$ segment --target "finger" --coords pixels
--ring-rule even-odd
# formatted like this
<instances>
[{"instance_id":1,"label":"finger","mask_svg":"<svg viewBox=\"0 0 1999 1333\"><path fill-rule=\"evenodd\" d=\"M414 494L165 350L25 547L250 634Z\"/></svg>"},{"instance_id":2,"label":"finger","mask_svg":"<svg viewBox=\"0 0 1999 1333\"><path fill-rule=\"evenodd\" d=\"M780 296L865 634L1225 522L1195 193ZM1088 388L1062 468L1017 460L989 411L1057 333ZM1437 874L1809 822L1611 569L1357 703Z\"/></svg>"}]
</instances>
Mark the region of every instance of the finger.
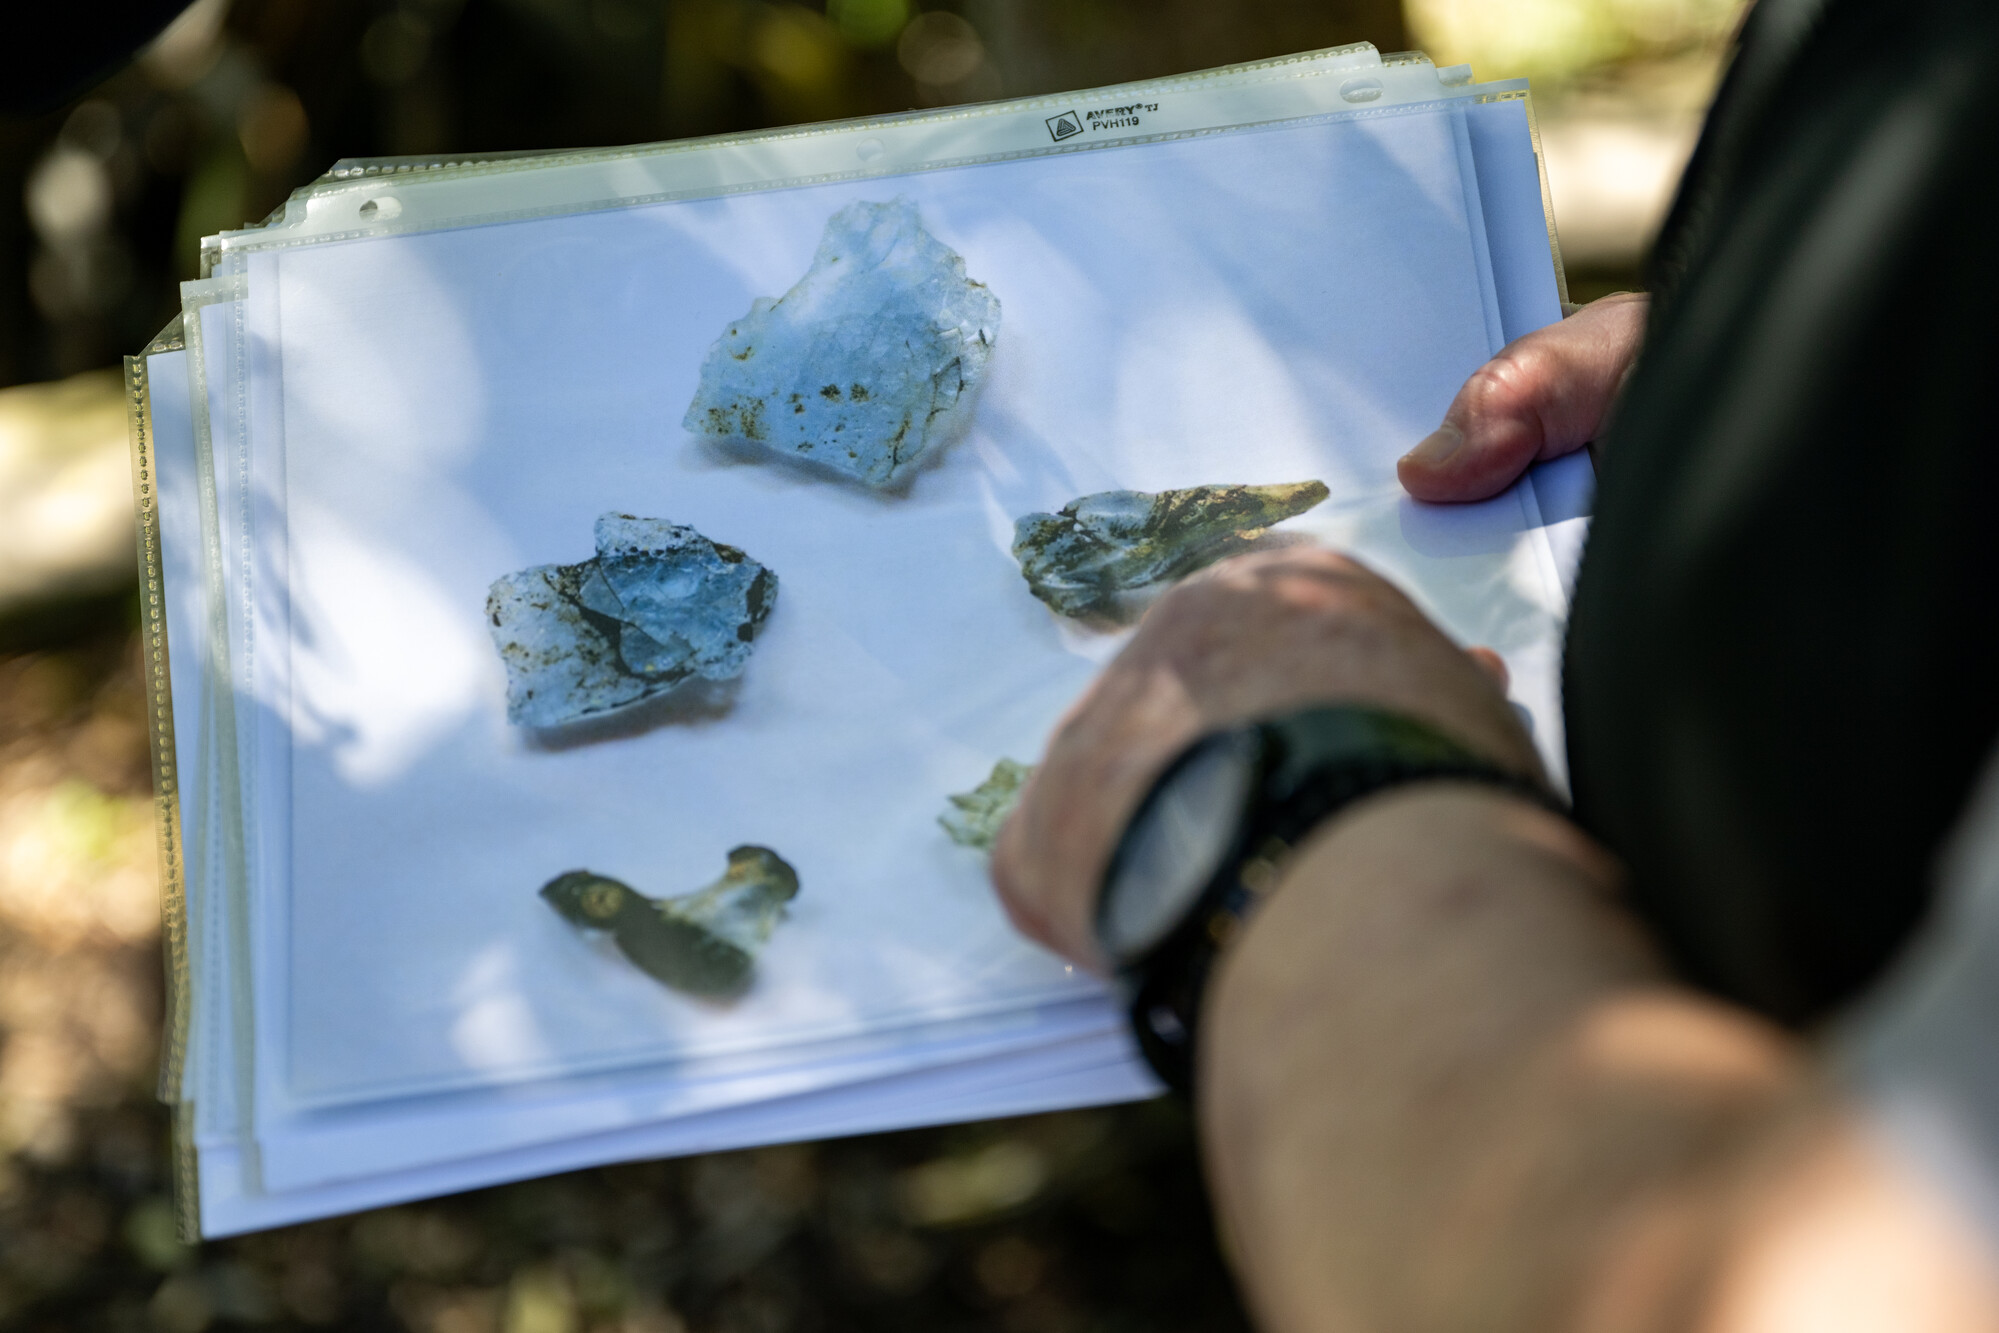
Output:
<instances>
[{"instance_id":1,"label":"finger","mask_svg":"<svg viewBox=\"0 0 1999 1333\"><path fill-rule=\"evenodd\" d=\"M1004 911L1018 933L1101 973L1093 940L1077 921L1068 920L1082 905L1067 901L1077 893L1076 885L1067 884L1062 850L1049 824L1045 798L1037 794L1032 778L1011 815L1003 824L994 845L989 872Z\"/></svg>"},{"instance_id":2,"label":"finger","mask_svg":"<svg viewBox=\"0 0 1999 1333\"><path fill-rule=\"evenodd\" d=\"M1031 939L1052 947L1053 941L1048 922L1027 887L1034 872L1033 859L1027 850L1034 838L1029 826L1031 818L1017 807L1002 827L995 841L990 866L990 876L1002 906L1017 931Z\"/></svg>"},{"instance_id":3,"label":"finger","mask_svg":"<svg viewBox=\"0 0 1999 1333\"><path fill-rule=\"evenodd\" d=\"M1095 941L1094 916L1097 891L1118 833L1157 773L1201 728L1199 714L1168 671L1136 669L1121 661L1097 679L1058 726L1043 757L996 841L991 869L994 885L1012 921L1023 933L1085 967L1101 972L1107 967Z\"/></svg>"},{"instance_id":4,"label":"finger","mask_svg":"<svg viewBox=\"0 0 1999 1333\"><path fill-rule=\"evenodd\" d=\"M1034 775L1030 775L1027 783L1018 794L1014 808L999 829L992 846L988 870L990 879L1009 916L1023 933L1038 938L1038 920L1024 907L1022 887L1030 870L1029 849L1032 839L1028 826L1031 818Z\"/></svg>"},{"instance_id":5,"label":"finger","mask_svg":"<svg viewBox=\"0 0 1999 1333\"><path fill-rule=\"evenodd\" d=\"M1494 650L1481 646L1467 649L1467 654L1477 666L1483 670L1493 681L1503 694L1508 688L1510 683L1510 673L1504 661Z\"/></svg>"},{"instance_id":6,"label":"finger","mask_svg":"<svg viewBox=\"0 0 1999 1333\"><path fill-rule=\"evenodd\" d=\"M1108 975L1108 968L1096 946L1093 929L1096 879L1074 875L1072 842L1050 821L1046 797L1029 798L1024 791L1022 801L1002 827L994 845L990 873L1002 907L1014 927L1023 935L1093 971Z\"/></svg>"},{"instance_id":7,"label":"finger","mask_svg":"<svg viewBox=\"0 0 1999 1333\"><path fill-rule=\"evenodd\" d=\"M1406 490L1417 499L1435 502L1464 502L1489 498L1513 483L1533 463L1570 453L1594 440L1605 423L1641 344L1649 301L1644 295L1627 293L1598 300L1565 320L1519 338L1471 376L1453 401L1441 426L1400 460L1397 472Z\"/></svg>"}]
</instances>

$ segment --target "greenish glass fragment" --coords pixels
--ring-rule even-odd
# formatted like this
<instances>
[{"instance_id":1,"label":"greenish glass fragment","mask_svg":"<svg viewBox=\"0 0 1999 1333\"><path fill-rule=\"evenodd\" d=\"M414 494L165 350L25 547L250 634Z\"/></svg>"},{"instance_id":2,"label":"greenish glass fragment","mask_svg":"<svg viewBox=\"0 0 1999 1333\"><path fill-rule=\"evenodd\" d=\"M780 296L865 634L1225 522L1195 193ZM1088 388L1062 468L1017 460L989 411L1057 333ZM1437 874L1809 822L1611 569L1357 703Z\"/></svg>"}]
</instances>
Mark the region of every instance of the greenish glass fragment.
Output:
<instances>
[{"instance_id":1,"label":"greenish glass fragment","mask_svg":"<svg viewBox=\"0 0 1999 1333\"><path fill-rule=\"evenodd\" d=\"M1021 789L1034 771L1033 766L1003 757L995 765L990 775L971 792L951 794L947 797L952 809L939 816L939 822L952 840L960 845L988 852L1018 801Z\"/></svg>"},{"instance_id":2,"label":"greenish glass fragment","mask_svg":"<svg viewBox=\"0 0 1999 1333\"><path fill-rule=\"evenodd\" d=\"M753 980L756 956L786 914L786 905L798 894L799 882L795 869L769 848L746 845L731 849L724 874L710 886L688 894L664 899L651 899L618 880L583 869L565 872L546 883L539 892L556 912L578 929L609 932L624 956L651 976L676 990L707 998L732 998L747 990Z\"/></svg>"},{"instance_id":3,"label":"greenish glass fragment","mask_svg":"<svg viewBox=\"0 0 1999 1333\"><path fill-rule=\"evenodd\" d=\"M1032 513L1017 520L1012 550L1034 595L1061 615L1084 619L1119 621L1128 618L1129 598L1244 550L1273 525L1303 513L1325 500L1330 492L1322 481L1271 485L1208 485L1150 493L1120 489L1079 497L1056 514Z\"/></svg>"}]
</instances>

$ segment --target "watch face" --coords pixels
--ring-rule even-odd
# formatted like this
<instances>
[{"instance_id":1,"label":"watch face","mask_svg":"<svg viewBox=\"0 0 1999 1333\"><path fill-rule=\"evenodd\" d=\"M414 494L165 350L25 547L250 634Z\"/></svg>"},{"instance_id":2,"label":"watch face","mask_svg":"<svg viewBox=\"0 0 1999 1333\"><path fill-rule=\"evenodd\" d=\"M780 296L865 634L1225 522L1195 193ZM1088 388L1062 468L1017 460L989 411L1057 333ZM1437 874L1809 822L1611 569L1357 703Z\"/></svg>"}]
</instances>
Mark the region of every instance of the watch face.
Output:
<instances>
[{"instance_id":1,"label":"watch face","mask_svg":"<svg viewBox=\"0 0 1999 1333\"><path fill-rule=\"evenodd\" d=\"M1098 925L1100 942L1113 959L1121 963L1136 961L1173 930L1211 880L1234 843L1255 775L1258 747L1254 732L1244 728L1208 738L1185 758L1141 808L1127 832L1103 892Z\"/></svg>"}]
</instances>

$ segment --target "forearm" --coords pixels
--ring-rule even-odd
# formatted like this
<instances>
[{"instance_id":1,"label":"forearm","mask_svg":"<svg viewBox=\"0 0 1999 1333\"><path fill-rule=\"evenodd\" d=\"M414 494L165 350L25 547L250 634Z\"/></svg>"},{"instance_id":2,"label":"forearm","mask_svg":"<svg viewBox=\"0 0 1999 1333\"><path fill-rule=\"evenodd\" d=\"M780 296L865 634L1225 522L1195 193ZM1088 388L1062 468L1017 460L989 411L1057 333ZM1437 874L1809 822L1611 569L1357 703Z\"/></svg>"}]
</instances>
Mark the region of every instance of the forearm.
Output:
<instances>
[{"instance_id":1,"label":"forearm","mask_svg":"<svg viewBox=\"0 0 1999 1333\"><path fill-rule=\"evenodd\" d=\"M1245 1289L1266 1330L1651 1330L1690 1321L1721 1214L1805 1082L1797 1053L1762 1025L1672 986L1615 899L1615 867L1574 828L1519 801L1470 788L1433 788L1381 796L1303 847L1279 891L1225 957L1204 1011L1200 1103L1211 1179Z\"/></svg>"},{"instance_id":2,"label":"forearm","mask_svg":"<svg viewBox=\"0 0 1999 1333\"><path fill-rule=\"evenodd\" d=\"M1873 1333L1889 1308L1901 1333L1999 1329L1999 1293L1970 1244L1942 1243L1966 1228L1870 1139L1860 1115L1828 1092L1799 1046L1751 1017L1674 985L1617 899L1617 867L1568 822L1489 788L1427 784L1378 795L1341 814L1298 850L1277 891L1223 954L1204 1006L1195 1064L1206 1162L1233 1256L1264 1333L1508 1333L1665 1333ZM1517 774L1539 772L1532 745L1513 717L1491 663L1451 643L1389 582L1340 555L1306 548L1227 561L1168 593L1058 729L994 849L994 879L1015 922L1080 964L1098 961L1091 915L1119 830L1178 746L1206 730L1312 703L1342 701L1409 715ZM1910 1290L1955 1293L1948 1303L1910 1301Z\"/></svg>"}]
</instances>

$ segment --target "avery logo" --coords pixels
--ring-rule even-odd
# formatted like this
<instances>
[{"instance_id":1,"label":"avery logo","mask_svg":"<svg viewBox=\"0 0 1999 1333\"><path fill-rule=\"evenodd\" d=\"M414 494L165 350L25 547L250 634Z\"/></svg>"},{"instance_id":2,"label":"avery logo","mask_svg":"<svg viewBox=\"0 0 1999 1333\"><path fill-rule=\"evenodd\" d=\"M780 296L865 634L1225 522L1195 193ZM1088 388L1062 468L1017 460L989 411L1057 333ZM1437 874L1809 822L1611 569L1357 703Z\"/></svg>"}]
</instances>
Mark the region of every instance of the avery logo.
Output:
<instances>
[{"instance_id":1,"label":"avery logo","mask_svg":"<svg viewBox=\"0 0 1999 1333\"><path fill-rule=\"evenodd\" d=\"M1083 132L1079 117L1073 110L1048 119L1045 122L1053 140L1059 142Z\"/></svg>"}]
</instances>

